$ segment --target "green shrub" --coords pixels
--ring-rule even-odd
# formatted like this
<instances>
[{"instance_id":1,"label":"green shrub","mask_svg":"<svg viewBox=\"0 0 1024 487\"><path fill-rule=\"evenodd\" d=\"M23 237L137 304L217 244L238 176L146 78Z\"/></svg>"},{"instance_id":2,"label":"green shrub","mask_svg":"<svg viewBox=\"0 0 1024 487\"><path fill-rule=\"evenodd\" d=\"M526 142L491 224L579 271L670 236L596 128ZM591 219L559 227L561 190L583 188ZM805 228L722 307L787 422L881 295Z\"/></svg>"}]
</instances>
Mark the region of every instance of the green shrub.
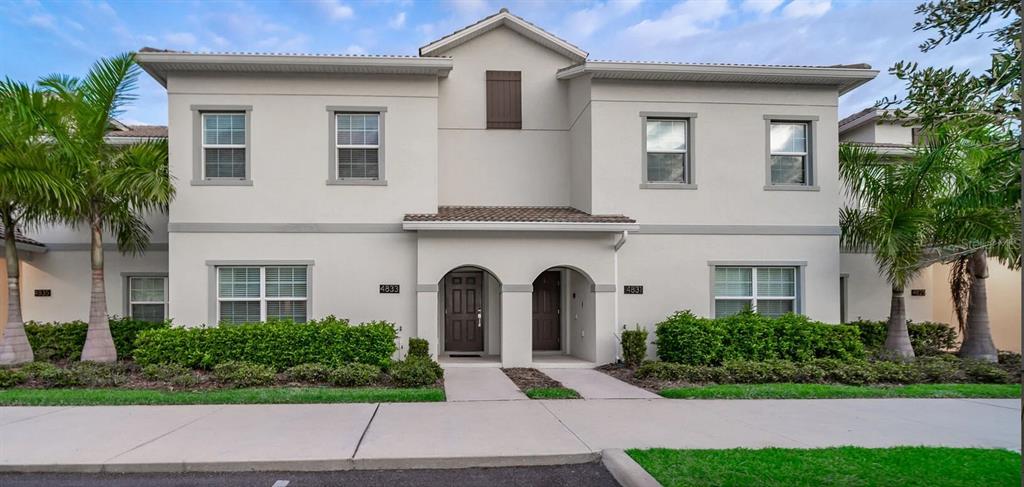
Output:
<instances>
[{"instance_id":1,"label":"green shrub","mask_svg":"<svg viewBox=\"0 0 1024 487\"><path fill-rule=\"evenodd\" d=\"M322 383L327 381L330 376L332 369L325 365L314 363L307 363L294 366L286 369L284 373L287 380L294 382Z\"/></svg>"},{"instance_id":2,"label":"green shrub","mask_svg":"<svg viewBox=\"0 0 1024 487\"><path fill-rule=\"evenodd\" d=\"M347 321L328 316L322 320L305 323L277 322L214 327L174 328L147 331L140 334L134 356L138 364L176 363L192 368L209 368L228 361L243 361L266 365L281 371L293 366L308 363L317 363L333 367L352 362L357 362L385 366L394 352L396 332L392 324L385 322L373 322L351 327Z\"/></svg>"},{"instance_id":3,"label":"green shrub","mask_svg":"<svg viewBox=\"0 0 1024 487\"><path fill-rule=\"evenodd\" d=\"M812 321L802 315L790 314L775 318L766 317L748 311L726 318L711 319L698 317L687 311L676 313L656 326L656 341L658 356L663 361L697 365L718 365L728 360L746 360L750 361L783 360L803 362L819 358L851 359L864 357L864 351L856 326L832 325Z\"/></svg>"},{"instance_id":4,"label":"green shrub","mask_svg":"<svg viewBox=\"0 0 1024 487\"><path fill-rule=\"evenodd\" d=\"M969 360L964 360L960 366L967 380L979 383L1010 383L1014 380L1009 373L996 364L981 361Z\"/></svg>"},{"instance_id":5,"label":"green shrub","mask_svg":"<svg viewBox=\"0 0 1024 487\"><path fill-rule=\"evenodd\" d=\"M923 382L932 383L950 383L961 382L966 378L960 367L960 360L953 356L937 356L935 357L923 357L915 359L913 363Z\"/></svg>"},{"instance_id":6,"label":"green shrub","mask_svg":"<svg viewBox=\"0 0 1024 487\"><path fill-rule=\"evenodd\" d=\"M29 322L25 323L25 330L36 359L42 361L76 361L80 359L82 349L85 341L88 324L80 321L63 323L41 323ZM169 322L157 323L135 320L128 318L111 318L110 323L111 332L119 359L129 359L135 351L135 340L140 333L147 330L170 328Z\"/></svg>"},{"instance_id":7,"label":"green shrub","mask_svg":"<svg viewBox=\"0 0 1024 487\"><path fill-rule=\"evenodd\" d=\"M697 383L719 382L722 375L721 368L715 367L699 366L658 361L647 361L642 363L635 373L635 377L642 380L651 379Z\"/></svg>"},{"instance_id":8,"label":"green shrub","mask_svg":"<svg viewBox=\"0 0 1024 487\"><path fill-rule=\"evenodd\" d=\"M429 358L429 344L427 340L422 338L410 337L409 342L408 356L417 357Z\"/></svg>"},{"instance_id":9,"label":"green shrub","mask_svg":"<svg viewBox=\"0 0 1024 487\"><path fill-rule=\"evenodd\" d=\"M21 367L19 370L26 374L32 380L45 387L68 387L80 385L79 376L68 369L61 368L47 362L32 362Z\"/></svg>"},{"instance_id":10,"label":"green shrub","mask_svg":"<svg viewBox=\"0 0 1024 487\"><path fill-rule=\"evenodd\" d=\"M273 383L276 377L275 370L271 367L266 365L239 361L227 361L216 365L213 369L213 375L220 382L238 388L260 386L264 386Z\"/></svg>"},{"instance_id":11,"label":"green shrub","mask_svg":"<svg viewBox=\"0 0 1024 487\"><path fill-rule=\"evenodd\" d=\"M646 355L648 334L647 330L642 328L637 324L633 330L623 330L620 337L624 363L630 367L635 367L640 365L643 361Z\"/></svg>"},{"instance_id":12,"label":"green shrub","mask_svg":"<svg viewBox=\"0 0 1024 487\"><path fill-rule=\"evenodd\" d=\"M328 380L335 385L345 387L351 387L366 386L371 384L380 377L381 370L379 366L359 363L349 363L330 370Z\"/></svg>"},{"instance_id":13,"label":"green shrub","mask_svg":"<svg viewBox=\"0 0 1024 487\"><path fill-rule=\"evenodd\" d=\"M142 373L144 377L150 380L168 383L177 387L189 387L194 385L199 381L192 370L180 364L151 364L142 368Z\"/></svg>"},{"instance_id":14,"label":"green shrub","mask_svg":"<svg viewBox=\"0 0 1024 487\"><path fill-rule=\"evenodd\" d=\"M922 376L919 370L911 362L897 361L877 361L872 363L876 375L876 379L879 383L902 384L913 384L921 382Z\"/></svg>"},{"instance_id":15,"label":"green shrub","mask_svg":"<svg viewBox=\"0 0 1024 487\"><path fill-rule=\"evenodd\" d=\"M432 360L407 356L406 360L393 362L389 369L389 374L396 384L405 387L421 387L433 385L442 377L443 372L438 364Z\"/></svg>"},{"instance_id":16,"label":"green shrub","mask_svg":"<svg viewBox=\"0 0 1024 487\"><path fill-rule=\"evenodd\" d=\"M80 362L74 362L65 371L74 377L72 380L74 384L89 387L113 387L125 384L129 378L128 370L124 364L114 363Z\"/></svg>"},{"instance_id":17,"label":"green shrub","mask_svg":"<svg viewBox=\"0 0 1024 487\"><path fill-rule=\"evenodd\" d=\"M22 384L28 379L28 375L24 371L7 368L0 368L0 389L10 388Z\"/></svg>"},{"instance_id":18,"label":"green shrub","mask_svg":"<svg viewBox=\"0 0 1024 487\"><path fill-rule=\"evenodd\" d=\"M932 356L955 350L958 344L958 335L956 330L948 324L933 322L924 322L916 323L908 320L908 333L916 356ZM887 333L887 323L883 321L860 320L849 324L852 326L856 326L865 349L876 353L883 351Z\"/></svg>"}]
</instances>

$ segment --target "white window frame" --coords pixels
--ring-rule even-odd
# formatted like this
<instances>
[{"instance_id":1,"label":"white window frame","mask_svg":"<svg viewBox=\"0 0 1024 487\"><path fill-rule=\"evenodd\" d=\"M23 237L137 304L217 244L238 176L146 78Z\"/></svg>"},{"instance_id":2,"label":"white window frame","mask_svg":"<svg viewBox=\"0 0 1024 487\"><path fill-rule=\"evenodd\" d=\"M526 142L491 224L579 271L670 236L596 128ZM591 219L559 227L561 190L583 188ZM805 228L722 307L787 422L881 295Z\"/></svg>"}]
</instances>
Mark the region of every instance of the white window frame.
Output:
<instances>
[{"instance_id":1,"label":"white window frame","mask_svg":"<svg viewBox=\"0 0 1024 487\"><path fill-rule=\"evenodd\" d=\"M241 144L208 144L206 141L206 123L209 116L243 116L243 127L246 125L244 121L246 116L244 112L236 112L226 111L216 112L210 111L200 113L202 126L201 151L201 158L203 175L203 179L238 179L243 180L249 177L246 173L242 178L228 177L215 177L207 176L206 171L207 166L206 159L206 149L242 149L247 158L247 142L250 135L245 127L243 131L246 142ZM243 164L247 173L248 168Z\"/></svg>"},{"instance_id":2,"label":"white window frame","mask_svg":"<svg viewBox=\"0 0 1024 487\"><path fill-rule=\"evenodd\" d=\"M193 165L191 185L196 186L252 186L252 121L252 105L191 105L190 109L193 114ZM244 114L245 145L235 145L205 144L205 118L207 114L213 115L236 114ZM206 177L205 148L243 148L245 155L245 174L243 178L225 177Z\"/></svg>"},{"instance_id":3,"label":"white window frame","mask_svg":"<svg viewBox=\"0 0 1024 487\"><path fill-rule=\"evenodd\" d=\"M695 129L697 113L687 112L640 112L641 126L641 189L697 189L694 158L695 150ZM686 149L674 151L649 151L647 147L647 123L656 120L681 121L685 123L685 133ZM650 152L657 153L684 153L683 167L686 180L682 182L650 181L648 174L648 156Z\"/></svg>"},{"instance_id":4,"label":"white window frame","mask_svg":"<svg viewBox=\"0 0 1024 487\"><path fill-rule=\"evenodd\" d=\"M260 301L260 322L267 322L267 301L301 301L306 302L306 322L310 321L310 284L311 276L310 267L305 264L268 264L262 265L229 264L214 266L215 280L215 287L213 291L216 301L215 317L218 325L221 321L221 302L245 302ZM266 270L270 267L306 267L306 296L301 298L291 297L266 297ZM220 296L220 272L221 268L256 268L260 269L259 297L233 297L225 298Z\"/></svg>"},{"instance_id":5,"label":"white window frame","mask_svg":"<svg viewBox=\"0 0 1024 487\"><path fill-rule=\"evenodd\" d=\"M328 155L328 174L327 185L386 186L386 121L387 107L381 106L327 106L329 134ZM337 144L338 125L337 121L340 115L376 115L378 119L377 131L378 139L376 145L362 144L364 145L342 144ZM360 149L377 149L378 176L374 178L340 178L338 170L338 150L343 148Z\"/></svg>"},{"instance_id":6,"label":"white window frame","mask_svg":"<svg viewBox=\"0 0 1024 487\"><path fill-rule=\"evenodd\" d=\"M134 319L133 308L133 304L161 304L164 308L163 318L167 321L169 314L169 289L168 276L164 275L127 274L125 283L126 287L125 292L126 296L125 298L126 306L125 315L130 318ZM133 301L131 284L133 279L161 279L163 282L163 301Z\"/></svg>"},{"instance_id":7,"label":"white window frame","mask_svg":"<svg viewBox=\"0 0 1024 487\"><path fill-rule=\"evenodd\" d=\"M766 123L765 137L766 157L764 190L773 191L821 191L817 184L817 123L820 117L814 116L784 115L763 115ZM800 124L805 126L806 133L805 152L772 152L771 129L774 124ZM804 182L800 184L773 183L771 171L773 155L786 156L802 156L804 160Z\"/></svg>"},{"instance_id":8,"label":"white window frame","mask_svg":"<svg viewBox=\"0 0 1024 487\"><path fill-rule=\"evenodd\" d=\"M717 317L717 300L724 300L745 301L750 302L752 311L757 312L757 302L759 298L770 301L793 300L793 313L803 314L804 292L804 273L805 262L752 263L734 262L709 262L710 270L710 318ZM794 293L793 297L767 296L759 296L757 290L757 270L766 268L786 268L794 270ZM715 287L716 281L715 277L717 268L751 268L752 296L716 296Z\"/></svg>"}]
</instances>

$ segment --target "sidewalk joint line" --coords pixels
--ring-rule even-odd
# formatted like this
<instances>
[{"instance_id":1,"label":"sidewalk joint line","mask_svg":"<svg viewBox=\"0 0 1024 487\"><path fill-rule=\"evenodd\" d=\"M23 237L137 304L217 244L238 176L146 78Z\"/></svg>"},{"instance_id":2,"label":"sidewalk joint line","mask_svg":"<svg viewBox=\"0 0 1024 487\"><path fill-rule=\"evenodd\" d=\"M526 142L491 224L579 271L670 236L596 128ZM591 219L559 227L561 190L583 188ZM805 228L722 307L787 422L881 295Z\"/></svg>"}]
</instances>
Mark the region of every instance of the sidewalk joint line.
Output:
<instances>
[{"instance_id":1,"label":"sidewalk joint line","mask_svg":"<svg viewBox=\"0 0 1024 487\"><path fill-rule=\"evenodd\" d=\"M1011 407L979 401L977 399L979 398L959 398L959 400L981 405L999 408L1013 410L1017 410L1020 408L1015 407Z\"/></svg>"},{"instance_id":2,"label":"sidewalk joint line","mask_svg":"<svg viewBox=\"0 0 1024 487\"><path fill-rule=\"evenodd\" d=\"M215 413L224 409L224 405L221 406L180 425L166 432L139 444L123 452L117 454L101 462L104 464L154 442L180 430L210 416Z\"/></svg>"},{"instance_id":3,"label":"sidewalk joint line","mask_svg":"<svg viewBox=\"0 0 1024 487\"><path fill-rule=\"evenodd\" d=\"M359 449L371 425L375 418L377 413L381 406L381 403L377 403L374 410L361 435L360 436L356 446L353 451L351 458L355 459Z\"/></svg>"},{"instance_id":4,"label":"sidewalk joint line","mask_svg":"<svg viewBox=\"0 0 1024 487\"><path fill-rule=\"evenodd\" d=\"M32 420L60 412L65 411L72 408L71 406L68 406L60 408L40 414L24 418L6 423L0 424L0 428L6 427L6 426Z\"/></svg>"},{"instance_id":5,"label":"sidewalk joint line","mask_svg":"<svg viewBox=\"0 0 1024 487\"><path fill-rule=\"evenodd\" d=\"M554 413L549 409L543 400L539 403L551 416L555 418L564 429L569 432L589 451L594 452L595 450L574 431L570 428Z\"/></svg>"}]
</instances>

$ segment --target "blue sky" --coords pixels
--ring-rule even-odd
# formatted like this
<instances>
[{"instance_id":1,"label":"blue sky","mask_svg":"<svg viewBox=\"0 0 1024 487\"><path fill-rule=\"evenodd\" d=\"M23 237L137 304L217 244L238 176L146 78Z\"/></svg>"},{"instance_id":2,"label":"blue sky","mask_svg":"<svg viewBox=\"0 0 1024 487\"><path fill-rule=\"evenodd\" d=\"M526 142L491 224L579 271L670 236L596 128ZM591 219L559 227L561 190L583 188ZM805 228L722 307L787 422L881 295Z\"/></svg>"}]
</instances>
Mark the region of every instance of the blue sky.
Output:
<instances>
[{"instance_id":1,"label":"blue sky","mask_svg":"<svg viewBox=\"0 0 1024 487\"><path fill-rule=\"evenodd\" d=\"M879 78L840 99L840 116L847 115L885 96L900 93L901 85L884 71L901 58L926 64L978 69L987 66L990 41L970 39L923 55L916 47L927 35L912 32L917 1L819 0L503 0L441 0L421 3L408 0L230 1L118 1L68 0L56 2L36 0L0 0L0 75L29 82L49 73L84 74L94 59L147 46L194 51L234 51L416 55L418 47L504 7L590 52L591 59L788 64L829 64L866 62L884 72ZM136 102L120 117L130 123L166 124L166 97L163 88L143 73Z\"/></svg>"}]
</instances>

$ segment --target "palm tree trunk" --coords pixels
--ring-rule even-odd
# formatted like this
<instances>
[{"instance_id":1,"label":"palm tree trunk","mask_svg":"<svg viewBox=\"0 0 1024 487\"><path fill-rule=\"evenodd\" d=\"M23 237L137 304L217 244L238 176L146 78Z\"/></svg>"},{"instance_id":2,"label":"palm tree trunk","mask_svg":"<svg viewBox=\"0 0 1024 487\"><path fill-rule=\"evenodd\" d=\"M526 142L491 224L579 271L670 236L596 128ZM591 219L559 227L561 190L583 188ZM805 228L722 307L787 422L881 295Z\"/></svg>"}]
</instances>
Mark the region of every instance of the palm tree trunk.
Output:
<instances>
[{"instance_id":1,"label":"palm tree trunk","mask_svg":"<svg viewBox=\"0 0 1024 487\"><path fill-rule=\"evenodd\" d=\"M904 289L893 287L892 292L890 315L887 324L887 337L885 343L885 350L901 358L914 358L915 354L911 344L907 325L904 295Z\"/></svg>"},{"instance_id":2,"label":"palm tree trunk","mask_svg":"<svg viewBox=\"0 0 1024 487\"><path fill-rule=\"evenodd\" d=\"M82 361L107 362L116 362L117 354L110 330L107 312L104 275L104 259L102 243L102 227L99 218L95 217L91 219L91 264L92 280L91 297L87 335L81 357Z\"/></svg>"},{"instance_id":3,"label":"palm tree trunk","mask_svg":"<svg viewBox=\"0 0 1024 487\"><path fill-rule=\"evenodd\" d=\"M11 365L34 361L34 355L26 335L21 311L19 271L19 260L17 252L15 236L15 225L12 218L4 218L4 226L5 232L4 239L7 276L8 300L8 316L0 340L0 365Z\"/></svg>"},{"instance_id":4,"label":"palm tree trunk","mask_svg":"<svg viewBox=\"0 0 1024 487\"><path fill-rule=\"evenodd\" d=\"M986 283L988 276L987 251L983 249L975 252L968 263L968 269L972 276L967 312L966 325L964 329L964 339L959 353L962 358L994 362L998 361L998 353L992 338L989 317L987 307L987 290Z\"/></svg>"}]
</instances>

